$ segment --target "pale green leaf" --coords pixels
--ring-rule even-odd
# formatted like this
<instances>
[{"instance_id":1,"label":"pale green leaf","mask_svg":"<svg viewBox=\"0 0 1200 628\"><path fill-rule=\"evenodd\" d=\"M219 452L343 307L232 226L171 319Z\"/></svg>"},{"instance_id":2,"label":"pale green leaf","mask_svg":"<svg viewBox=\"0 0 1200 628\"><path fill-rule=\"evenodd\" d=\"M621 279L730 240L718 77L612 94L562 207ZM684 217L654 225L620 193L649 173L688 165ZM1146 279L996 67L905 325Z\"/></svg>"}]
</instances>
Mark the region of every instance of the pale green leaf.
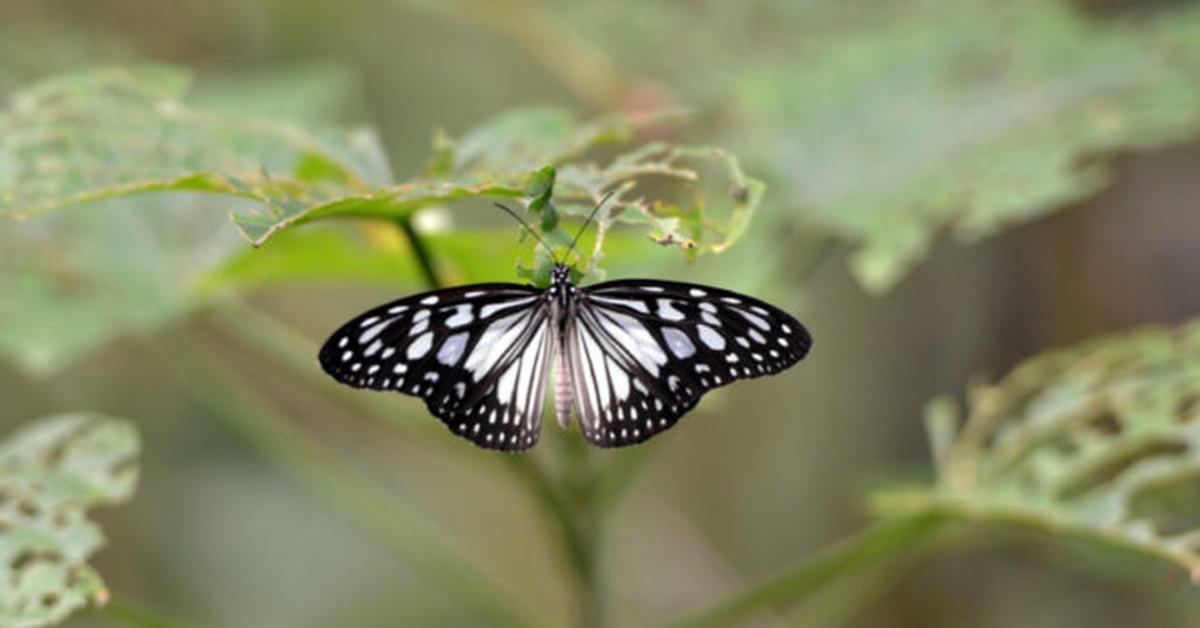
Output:
<instances>
[{"instance_id":1,"label":"pale green leaf","mask_svg":"<svg viewBox=\"0 0 1200 628\"><path fill-rule=\"evenodd\" d=\"M100 528L85 516L90 507L119 503L131 497L137 482L139 441L136 431L127 423L94 415L74 414L48 418L26 426L0 444L0 578L6 584L0 588L0 625L12 628L31 628L57 624L86 604L104 605L109 595L98 574L86 561L104 543Z\"/></svg>"}]
</instances>

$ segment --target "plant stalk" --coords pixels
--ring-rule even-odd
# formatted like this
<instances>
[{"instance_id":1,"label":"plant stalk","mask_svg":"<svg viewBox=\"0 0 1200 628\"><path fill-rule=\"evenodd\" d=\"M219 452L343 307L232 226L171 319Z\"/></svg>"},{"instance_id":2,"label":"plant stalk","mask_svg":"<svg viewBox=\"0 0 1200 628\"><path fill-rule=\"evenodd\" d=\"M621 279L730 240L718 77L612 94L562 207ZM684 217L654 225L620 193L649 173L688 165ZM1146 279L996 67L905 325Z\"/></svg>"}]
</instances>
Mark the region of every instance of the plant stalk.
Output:
<instances>
[{"instance_id":1,"label":"plant stalk","mask_svg":"<svg viewBox=\"0 0 1200 628\"><path fill-rule=\"evenodd\" d=\"M930 511L886 519L820 552L802 564L758 583L709 608L682 621L670 624L670 628L705 628L736 625L772 608L790 605L815 592L831 581L875 564L909 547L916 541L926 537L941 527L947 518L941 512Z\"/></svg>"},{"instance_id":2,"label":"plant stalk","mask_svg":"<svg viewBox=\"0 0 1200 628\"><path fill-rule=\"evenodd\" d=\"M426 283L429 289L438 289L445 286L437 271L429 248L423 237L417 232L411 215L406 215L397 219L396 223L407 239Z\"/></svg>"}]
</instances>

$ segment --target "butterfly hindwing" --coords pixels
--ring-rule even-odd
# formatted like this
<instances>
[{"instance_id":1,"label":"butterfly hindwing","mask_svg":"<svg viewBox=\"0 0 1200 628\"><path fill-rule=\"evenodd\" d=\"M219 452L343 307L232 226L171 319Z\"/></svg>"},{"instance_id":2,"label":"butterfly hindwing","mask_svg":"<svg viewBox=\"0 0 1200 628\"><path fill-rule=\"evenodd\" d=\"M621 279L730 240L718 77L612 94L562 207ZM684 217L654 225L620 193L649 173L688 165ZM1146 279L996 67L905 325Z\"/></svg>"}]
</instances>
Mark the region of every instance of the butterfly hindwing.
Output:
<instances>
[{"instance_id":1,"label":"butterfly hindwing","mask_svg":"<svg viewBox=\"0 0 1200 628\"><path fill-rule=\"evenodd\" d=\"M480 284L419 294L374 308L351 320L332 335L319 352L319 360L324 370L336 379L351 386L399 392L423 398L430 411L456 433L483 447L513 451L527 450L537 441L552 343L547 306L541 290L513 284Z\"/></svg>"},{"instance_id":2,"label":"butterfly hindwing","mask_svg":"<svg viewBox=\"0 0 1200 628\"><path fill-rule=\"evenodd\" d=\"M618 280L584 288L568 333L567 352L571 368L577 406L586 438L595 445L613 447L641 442L672 426L705 392L735 380L775 374L795 364L807 354L812 342L808 331L788 313L751 297L712 287L676 282L648 280Z\"/></svg>"}]
</instances>

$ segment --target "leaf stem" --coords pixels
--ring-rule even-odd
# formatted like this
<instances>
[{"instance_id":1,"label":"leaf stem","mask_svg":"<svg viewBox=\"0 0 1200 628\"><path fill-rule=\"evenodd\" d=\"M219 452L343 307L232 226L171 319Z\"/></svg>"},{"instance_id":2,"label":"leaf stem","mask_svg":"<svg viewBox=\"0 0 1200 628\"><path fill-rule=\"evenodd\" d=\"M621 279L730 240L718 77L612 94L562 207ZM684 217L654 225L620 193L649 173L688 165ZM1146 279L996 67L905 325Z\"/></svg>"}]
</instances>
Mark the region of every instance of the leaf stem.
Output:
<instances>
[{"instance_id":1,"label":"leaf stem","mask_svg":"<svg viewBox=\"0 0 1200 628\"><path fill-rule=\"evenodd\" d=\"M410 244L415 258L421 270L427 285L430 289L442 288L444 284L435 267L429 247L421 235L417 232L411 215L406 215L396 219L396 224L405 235Z\"/></svg>"},{"instance_id":2,"label":"leaf stem","mask_svg":"<svg viewBox=\"0 0 1200 628\"><path fill-rule=\"evenodd\" d=\"M772 607L791 604L816 591L834 579L876 564L883 559L910 547L916 540L927 537L947 519L941 512L927 511L908 516L888 518L859 533L821 551L800 565L785 571L745 590L683 621L671 624L671 628L695 628L736 625Z\"/></svg>"}]
</instances>

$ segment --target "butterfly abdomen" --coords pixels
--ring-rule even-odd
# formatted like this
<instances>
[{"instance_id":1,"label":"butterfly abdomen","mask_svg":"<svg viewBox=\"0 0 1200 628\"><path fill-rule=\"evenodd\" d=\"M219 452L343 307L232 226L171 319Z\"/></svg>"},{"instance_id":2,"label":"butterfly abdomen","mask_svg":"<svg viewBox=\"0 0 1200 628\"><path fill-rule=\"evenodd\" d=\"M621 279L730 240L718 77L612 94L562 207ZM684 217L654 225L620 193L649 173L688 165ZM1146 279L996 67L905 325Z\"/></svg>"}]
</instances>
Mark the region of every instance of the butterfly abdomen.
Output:
<instances>
[{"instance_id":1,"label":"butterfly abdomen","mask_svg":"<svg viewBox=\"0 0 1200 628\"><path fill-rule=\"evenodd\" d=\"M554 379L555 385L554 392L556 419L560 426L565 429L569 427L570 423L573 405L573 387L568 362L560 343L559 348L556 352L555 358Z\"/></svg>"}]
</instances>

